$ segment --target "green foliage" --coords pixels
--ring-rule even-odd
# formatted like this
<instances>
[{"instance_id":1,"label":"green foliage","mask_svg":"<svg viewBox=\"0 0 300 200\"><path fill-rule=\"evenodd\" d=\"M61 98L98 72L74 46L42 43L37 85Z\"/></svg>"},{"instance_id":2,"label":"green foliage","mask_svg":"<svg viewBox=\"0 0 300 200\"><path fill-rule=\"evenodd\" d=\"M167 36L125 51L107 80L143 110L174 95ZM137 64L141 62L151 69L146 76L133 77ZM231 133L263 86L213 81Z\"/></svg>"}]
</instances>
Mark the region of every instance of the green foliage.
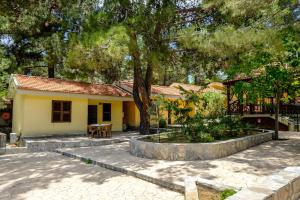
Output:
<instances>
[{"instance_id":1,"label":"green foliage","mask_svg":"<svg viewBox=\"0 0 300 200\"><path fill-rule=\"evenodd\" d=\"M126 66L126 62L125 57L128 56L128 39L125 28L121 26L115 26L106 31L100 30L96 31L98 32L88 33L84 32L80 35L72 38L65 62L66 68L71 70L66 75L80 79L81 76L86 77L89 81L93 81L97 78L107 83L112 83L123 78L121 74L125 73L121 70L125 70L124 65ZM77 73L79 72L83 73L84 75Z\"/></svg>"},{"instance_id":2,"label":"green foliage","mask_svg":"<svg viewBox=\"0 0 300 200\"><path fill-rule=\"evenodd\" d=\"M229 197L235 194L237 192L235 190L231 189L225 189L225 190L221 192L221 200L224 200Z\"/></svg>"},{"instance_id":3,"label":"green foliage","mask_svg":"<svg viewBox=\"0 0 300 200\"><path fill-rule=\"evenodd\" d=\"M282 97L283 93L288 91L288 95L287 98L291 98L294 97L299 89L298 78L293 76L295 72L296 71L292 68L286 66L279 62L275 62L265 66L264 69L260 75L260 76L256 77L252 83L252 87L257 89L256 92L259 96L263 98L272 96L274 97L278 95ZM255 94L253 93L249 93L249 95Z\"/></svg>"},{"instance_id":4,"label":"green foliage","mask_svg":"<svg viewBox=\"0 0 300 200\"><path fill-rule=\"evenodd\" d=\"M169 101L165 99L163 95L158 95L151 101L152 105L149 109L149 113L150 113L152 119L156 121L157 121L158 126L161 128L166 128L167 126L167 122L165 118L164 120L163 113L164 111L168 109L170 109Z\"/></svg>"},{"instance_id":5,"label":"green foliage","mask_svg":"<svg viewBox=\"0 0 300 200\"><path fill-rule=\"evenodd\" d=\"M215 118L219 116L221 116L225 114L226 110L225 106L224 106L226 98L225 95L220 92L214 91L209 91L200 95L201 100L202 104L202 108L201 108L203 115L204 115L208 118Z\"/></svg>"},{"instance_id":6,"label":"green foliage","mask_svg":"<svg viewBox=\"0 0 300 200\"><path fill-rule=\"evenodd\" d=\"M232 116L225 115L224 102L224 95L218 92L207 92L203 94L198 94L194 92L182 90L183 94L183 98L179 100L169 103L171 104L170 108L174 114L176 123L182 125L182 132L189 137L190 142L211 142L215 140L221 140L229 138L237 137L248 133L244 130L250 128L249 126L241 122L241 118ZM195 115L190 113L195 109Z\"/></svg>"},{"instance_id":7,"label":"green foliage","mask_svg":"<svg viewBox=\"0 0 300 200\"><path fill-rule=\"evenodd\" d=\"M193 138L192 137L191 142L200 142L207 143L215 141L215 139L211 134L207 133L198 133L198 137Z\"/></svg>"},{"instance_id":8,"label":"green foliage","mask_svg":"<svg viewBox=\"0 0 300 200\"><path fill-rule=\"evenodd\" d=\"M162 118L159 120L159 128L167 128L167 123L166 119Z\"/></svg>"},{"instance_id":9,"label":"green foliage","mask_svg":"<svg viewBox=\"0 0 300 200\"><path fill-rule=\"evenodd\" d=\"M85 163L88 164L92 164L94 162L89 158L85 160Z\"/></svg>"}]
</instances>

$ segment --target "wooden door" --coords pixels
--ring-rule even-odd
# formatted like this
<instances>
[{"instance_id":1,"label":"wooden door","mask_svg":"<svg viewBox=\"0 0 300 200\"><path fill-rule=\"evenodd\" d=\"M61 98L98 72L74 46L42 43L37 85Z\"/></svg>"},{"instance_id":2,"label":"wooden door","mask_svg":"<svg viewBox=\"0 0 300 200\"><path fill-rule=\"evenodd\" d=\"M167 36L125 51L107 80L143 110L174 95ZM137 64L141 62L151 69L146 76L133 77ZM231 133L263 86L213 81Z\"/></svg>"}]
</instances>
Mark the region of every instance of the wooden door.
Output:
<instances>
[{"instance_id":1,"label":"wooden door","mask_svg":"<svg viewBox=\"0 0 300 200\"><path fill-rule=\"evenodd\" d=\"M97 112L98 114L97 109L98 108L97 105L88 105L88 124L97 124L98 122L97 117Z\"/></svg>"}]
</instances>

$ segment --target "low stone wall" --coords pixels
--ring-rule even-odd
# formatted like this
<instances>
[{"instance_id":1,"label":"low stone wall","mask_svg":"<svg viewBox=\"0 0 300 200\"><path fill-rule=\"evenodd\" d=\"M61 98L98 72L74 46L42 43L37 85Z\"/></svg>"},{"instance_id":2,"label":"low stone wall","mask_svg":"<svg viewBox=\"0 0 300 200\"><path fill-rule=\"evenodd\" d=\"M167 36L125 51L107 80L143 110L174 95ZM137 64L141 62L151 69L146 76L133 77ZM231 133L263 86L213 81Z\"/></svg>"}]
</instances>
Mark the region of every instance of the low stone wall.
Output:
<instances>
[{"instance_id":1,"label":"low stone wall","mask_svg":"<svg viewBox=\"0 0 300 200\"><path fill-rule=\"evenodd\" d=\"M228 156L238 152L268 141L272 140L272 136L275 131L265 130L256 130L260 133L257 134L229 140L217 142L207 143L162 143L148 142L140 140L142 138L135 138L130 140L130 152L134 155L140 157L144 157L153 159L168 160L205 160L216 159Z\"/></svg>"},{"instance_id":2,"label":"low stone wall","mask_svg":"<svg viewBox=\"0 0 300 200\"><path fill-rule=\"evenodd\" d=\"M72 141L64 141L60 139L61 140L55 141L41 141L29 139L25 140L25 147L31 152L51 151L56 151L57 149L68 148L84 147L95 146L99 146L112 144L117 143L124 142L124 139L112 139L92 140Z\"/></svg>"},{"instance_id":3,"label":"low stone wall","mask_svg":"<svg viewBox=\"0 0 300 200\"><path fill-rule=\"evenodd\" d=\"M231 189L238 192L239 188L234 188L230 186L224 185L221 184L213 180L205 179L198 177L186 177L185 180L185 200L201 200L199 199L220 200L221 198L221 194L224 190L229 189Z\"/></svg>"},{"instance_id":4,"label":"low stone wall","mask_svg":"<svg viewBox=\"0 0 300 200\"><path fill-rule=\"evenodd\" d=\"M300 167L288 167L272 175L268 176L261 182L257 183L256 187L245 188L240 191L234 195L225 200L243 200L251 198L257 200L300 200Z\"/></svg>"},{"instance_id":5,"label":"low stone wall","mask_svg":"<svg viewBox=\"0 0 300 200\"><path fill-rule=\"evenodd\" d=\"M225 199L228 200L244 200L248 199L255 200L300 200L300 167L298 166L296 167L288 167L278 172L268 176L258 182L256 186L242 189L229 187L230 186L220 185L214 181L195 177L187 177L185 181L185 200L200 200L204 199L219 200L221 197L221 193L226 189L232 189L238 192L237 193Z\"/></svg>"},{"instance_id":6,"label":"low stone wall","mask_svg":"<svg viewBox=\"0 0 300 200\"><path fill-rule=\"evenodd\" d=\"M5 154L13 154L26 153L30 153L30 151L25 147L9 147L5 149Z\"/></svg>"},{"instance_id":7,"label":"low stone wall","mask_svg":"<svg viewBox=\"0 0 300 200\"><path fill-rule=\"evenodd\" d=\"M0 133L0 155L5 153L6 145L6 134L2 133Z\"/></svg>"}]
</instances>

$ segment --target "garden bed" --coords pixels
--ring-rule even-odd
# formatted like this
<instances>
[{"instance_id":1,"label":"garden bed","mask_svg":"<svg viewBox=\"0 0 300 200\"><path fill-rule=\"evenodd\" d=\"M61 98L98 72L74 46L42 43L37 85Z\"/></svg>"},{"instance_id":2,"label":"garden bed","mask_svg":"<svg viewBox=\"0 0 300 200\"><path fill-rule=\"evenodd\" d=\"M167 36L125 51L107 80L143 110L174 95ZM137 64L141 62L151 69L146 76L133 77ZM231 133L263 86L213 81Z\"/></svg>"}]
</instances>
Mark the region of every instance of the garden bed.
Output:
<instances>
[{"instance_id":1,"label":"garden bed","mask_svg":"<svg viewBox=\"0 0 300 200\"><path fill-rule=\"evenodd\" d=\"M204 143L221 141L238 138L256 134L259 133L255 130L250 130L252 129L248 130L234 132L232 131L227 133L220 136L216 139L208 134L201 134L205 136L203 137L197 137L193 138L190 136L186 134L182 134L181 132L163 132L159 134L151 135L150 136L141 138L141 140L148 142L169 143L197 143L201 142Z\"/></svg>"},{"instance_id":2,"label":"garden bed","mask_svg":"<svg viewBox=\"0 0 300 200\"><path fill-rule=\"evenodd\" d=\"M142 137L137 139L130 139L130 152L134 155L140 157L144 157L153 159L168 160L207 160L220 158L228 156L238 152L268 141L272 140L272 136L275 131L265 130L255 130L256 134L254 134L242 137L220 141L211 142L207 143L186 143L184 140L180 143L172 143L172 141L168 141L168 143L157 142L149 141L149 136Z\"/></svg>"}]
</instances>

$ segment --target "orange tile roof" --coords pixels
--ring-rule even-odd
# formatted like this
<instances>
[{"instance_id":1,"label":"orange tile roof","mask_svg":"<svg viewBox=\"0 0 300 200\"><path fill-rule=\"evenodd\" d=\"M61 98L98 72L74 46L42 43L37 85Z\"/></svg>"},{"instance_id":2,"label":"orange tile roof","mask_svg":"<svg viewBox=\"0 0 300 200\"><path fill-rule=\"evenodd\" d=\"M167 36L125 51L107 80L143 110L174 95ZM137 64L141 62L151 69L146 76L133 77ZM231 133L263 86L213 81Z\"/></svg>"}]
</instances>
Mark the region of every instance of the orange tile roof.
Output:
<instances>
[{"instance_id":1,"label":"orange tile roof","mask_svg":"<svg viewBox=\"0 0 300 200\"><path fill-rule=\"evenodd\" d=\"M16 79L18 89L29 90L39 91L56 92L76 94L96 95L109 96L126 97L130 97L130 94L119 89L116 86L107 84L91 84L73 81L64 80L55 78L49 78L37 76L14 75L15 81Z\"/></svg>"},{"instance_id":2,"label":"orange tile roof","mask_svg":"<svg viewBox=\"0 0 300 200\"><path fill-rule=\"evenodd\" d=\"M159 94L173 96L181 97L182 96L182 92L179 88L180 85L183 89L190 91L199 92L216 91L220 91L224 89L224 85L222 83L214 82L210 84L209 84L207 88L202 88L201 86L189 84L179 83L174 83L169 86L166 86L152 85L151 89L153 94ZM116 83L119 87L123 88L129 92L132 93L133 81L131 80L124 80Z\"/></svg>"},{"instance_id":3,"label":"orange tile roof","mask_svg":"<svg viewBox=\"0 0 300 200\"><path fill-rule=\"evenodd\" d=\"M179 83L173 83L169 86L172 87L178 88L181 87L186 90L191 91L199 92L202 88L201 86L189 84Z\"/></svg>"},{"instance_id":4,"label":"orange tile roof","mask_svg":"<svg viewBox=\"0 0 300 200\"><path fill-rule=\"evenodd\" d=\"M152 85L151 88L151 92L154 94L158 94L174 96L181 96L181 91L178 89L174 87L166 86ZM134 91L132 91L133 85L133 80L125 80L117 82L116 81L116 85L117 85L122 88L131 93Z\"/></svg>"},{"instance_id":5,"label":"orange tile roof","mask_svg":"<svg viewBox=\"0 0 300 200\"><path fill-rule=\"evenodd\" d=\"M181 92L178 88L169 86L162 86L156 85L152 85L152 93L157 94L166 95L177 96L181 96Z\"/></svg>"}]
</instances>

